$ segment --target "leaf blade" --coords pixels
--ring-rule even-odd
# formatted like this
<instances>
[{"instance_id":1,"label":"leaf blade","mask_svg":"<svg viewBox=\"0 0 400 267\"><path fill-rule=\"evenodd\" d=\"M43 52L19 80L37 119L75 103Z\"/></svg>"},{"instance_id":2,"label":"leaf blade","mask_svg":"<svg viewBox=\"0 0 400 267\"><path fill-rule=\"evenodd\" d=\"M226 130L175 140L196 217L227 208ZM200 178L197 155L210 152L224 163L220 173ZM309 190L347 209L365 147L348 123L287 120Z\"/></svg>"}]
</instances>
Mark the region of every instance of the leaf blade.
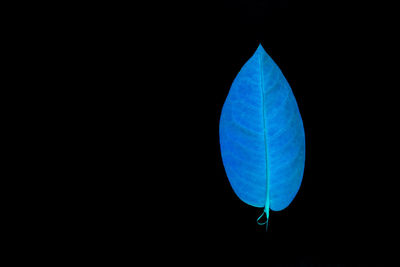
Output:
<instances>
[{"instance_id":1,"label":"leaf blade","mask_svg":"<svg viewBox=\"0 0 400 267\"><path fill-rule=\"evenodd\" d=\"M304 129L300 113L293 93L288 83L279 68L260 45L254 54L245 64L235 78L223 107L220 120L220 137L221 153L225 170L233 190L240 199L250 205L257 207L263 207L277 211L286 208L292 201L299 189L303 177L305 158L305 140Z\"/></svg>"}]
</instances>

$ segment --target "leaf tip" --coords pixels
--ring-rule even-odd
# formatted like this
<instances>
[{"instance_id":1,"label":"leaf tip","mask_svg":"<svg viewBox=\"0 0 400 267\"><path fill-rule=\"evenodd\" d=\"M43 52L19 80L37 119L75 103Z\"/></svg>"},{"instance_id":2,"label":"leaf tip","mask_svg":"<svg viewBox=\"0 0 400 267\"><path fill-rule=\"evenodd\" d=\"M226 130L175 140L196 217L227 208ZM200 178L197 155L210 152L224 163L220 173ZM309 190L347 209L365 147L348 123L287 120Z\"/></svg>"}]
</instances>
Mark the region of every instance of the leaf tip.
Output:
<instances>
[{"instance_id":1,"label":"leaf tip","mask_svg":"<svg viewBox=\"0 0 400 267\"><path fill-rule=\"evenodd\" d=\"M266 52L261 43L260 43L255 53L256 54L260 54L266 56L266 55L268 56L267 52Z\"/></svg>"}]
</instances>

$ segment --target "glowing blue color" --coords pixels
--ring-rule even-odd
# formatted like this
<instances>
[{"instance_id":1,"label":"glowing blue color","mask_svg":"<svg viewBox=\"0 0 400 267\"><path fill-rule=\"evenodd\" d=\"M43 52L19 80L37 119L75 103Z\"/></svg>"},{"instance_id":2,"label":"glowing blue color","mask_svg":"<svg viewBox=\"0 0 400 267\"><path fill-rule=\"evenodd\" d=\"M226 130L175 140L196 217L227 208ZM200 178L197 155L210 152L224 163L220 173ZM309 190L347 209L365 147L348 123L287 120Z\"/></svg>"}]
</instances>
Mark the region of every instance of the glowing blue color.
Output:
<instances>
[{"instance_id":1,"label":"glowing blue color","mask_svg":"<svg viewBox=\"0 0 400 267\"><path fill-rule=\"evenodd\" d=\"M300 188L304 170L305 158L305 138L303 124L295 98L289 85L279 68L260 44L255 53L242 68L235 79L232 85L223 107L220 120L220 141L221 153L225 170L233 190L240 199L249 205L257 207L263 207L267 217L268 226L269 210L278 211L285 209L292 201Z\"/></svg>"}]
</instances>

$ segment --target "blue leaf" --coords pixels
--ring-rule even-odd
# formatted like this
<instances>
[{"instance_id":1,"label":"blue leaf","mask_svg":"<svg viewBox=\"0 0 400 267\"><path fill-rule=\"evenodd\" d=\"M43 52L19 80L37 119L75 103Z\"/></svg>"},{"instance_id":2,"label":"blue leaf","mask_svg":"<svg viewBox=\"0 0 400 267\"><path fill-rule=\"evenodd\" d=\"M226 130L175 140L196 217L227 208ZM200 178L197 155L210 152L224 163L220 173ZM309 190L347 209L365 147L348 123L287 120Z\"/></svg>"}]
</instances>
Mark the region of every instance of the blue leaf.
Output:
<instances>
[{"instance_id":1,"label":"blue leaf","mask_svg":"<svg viewBox=\"0 0 400 267\"><path fill-rule=\"evenodd\" d=\"M267 217L267 224L269 216L269 210L278 211L285 209L292 201L300 188L304 170L305 158L305 137L302 119L295 98L289 85L279 68L260 44L253 56L247 61L238 74L231 87L223 107L220 120L220 145L222 158L227 176L234 191L241 200L252 206L263 207Z\"/></svg>"}]
</instances>

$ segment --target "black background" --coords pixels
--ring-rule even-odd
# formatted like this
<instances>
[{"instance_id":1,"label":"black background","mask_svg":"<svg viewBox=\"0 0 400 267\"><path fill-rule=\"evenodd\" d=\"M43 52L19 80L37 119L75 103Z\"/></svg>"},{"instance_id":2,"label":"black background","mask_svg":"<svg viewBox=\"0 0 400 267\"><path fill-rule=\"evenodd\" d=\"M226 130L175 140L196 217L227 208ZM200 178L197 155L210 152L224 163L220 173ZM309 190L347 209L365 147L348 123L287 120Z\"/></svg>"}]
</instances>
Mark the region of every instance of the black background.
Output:
<instances>
[{"instance_id":1,"label":"black background","mask_svg":"<svg viewBox=\"0 0 400 267\"><path fill-rule=\"evenodd\" d=\"M334 3L275 1L220 1L216 3L157 4L149 3L149 7L104 7L100 13L93 6L83 12L82 22L52 42L66 46L60 49L56 46L53 60L72 64L55 81L53 85L62 80L66 85L61 98L66 100L64 114L53 119L65 123L59 128L69 138L62 138L63 144L71 153L64 168L68 175L61 187L66 191L65 205L59 221L66 222L65 235L76 236L75 245L84 252L93 244L101 251L115 250L118 255L144 256L146 260L181 261L190 265L198 261L243 266L268 265L291 262L304 264L322 262L378 262L380 266L398 250L397 189L397 112L396 52L394 17L388 10L381 11L375 4L367 13L362 6ZM280 212L271 212L268 231L255 223L262 210L246 205L235 196L224 171L220 155L218 129L220 112L233 80L260 43L279 66L292 88L303 119L306 137L306 167L301 187L291 206ZM65 33L69 23L54 30Z\"/></svg>"}]
</instances>

